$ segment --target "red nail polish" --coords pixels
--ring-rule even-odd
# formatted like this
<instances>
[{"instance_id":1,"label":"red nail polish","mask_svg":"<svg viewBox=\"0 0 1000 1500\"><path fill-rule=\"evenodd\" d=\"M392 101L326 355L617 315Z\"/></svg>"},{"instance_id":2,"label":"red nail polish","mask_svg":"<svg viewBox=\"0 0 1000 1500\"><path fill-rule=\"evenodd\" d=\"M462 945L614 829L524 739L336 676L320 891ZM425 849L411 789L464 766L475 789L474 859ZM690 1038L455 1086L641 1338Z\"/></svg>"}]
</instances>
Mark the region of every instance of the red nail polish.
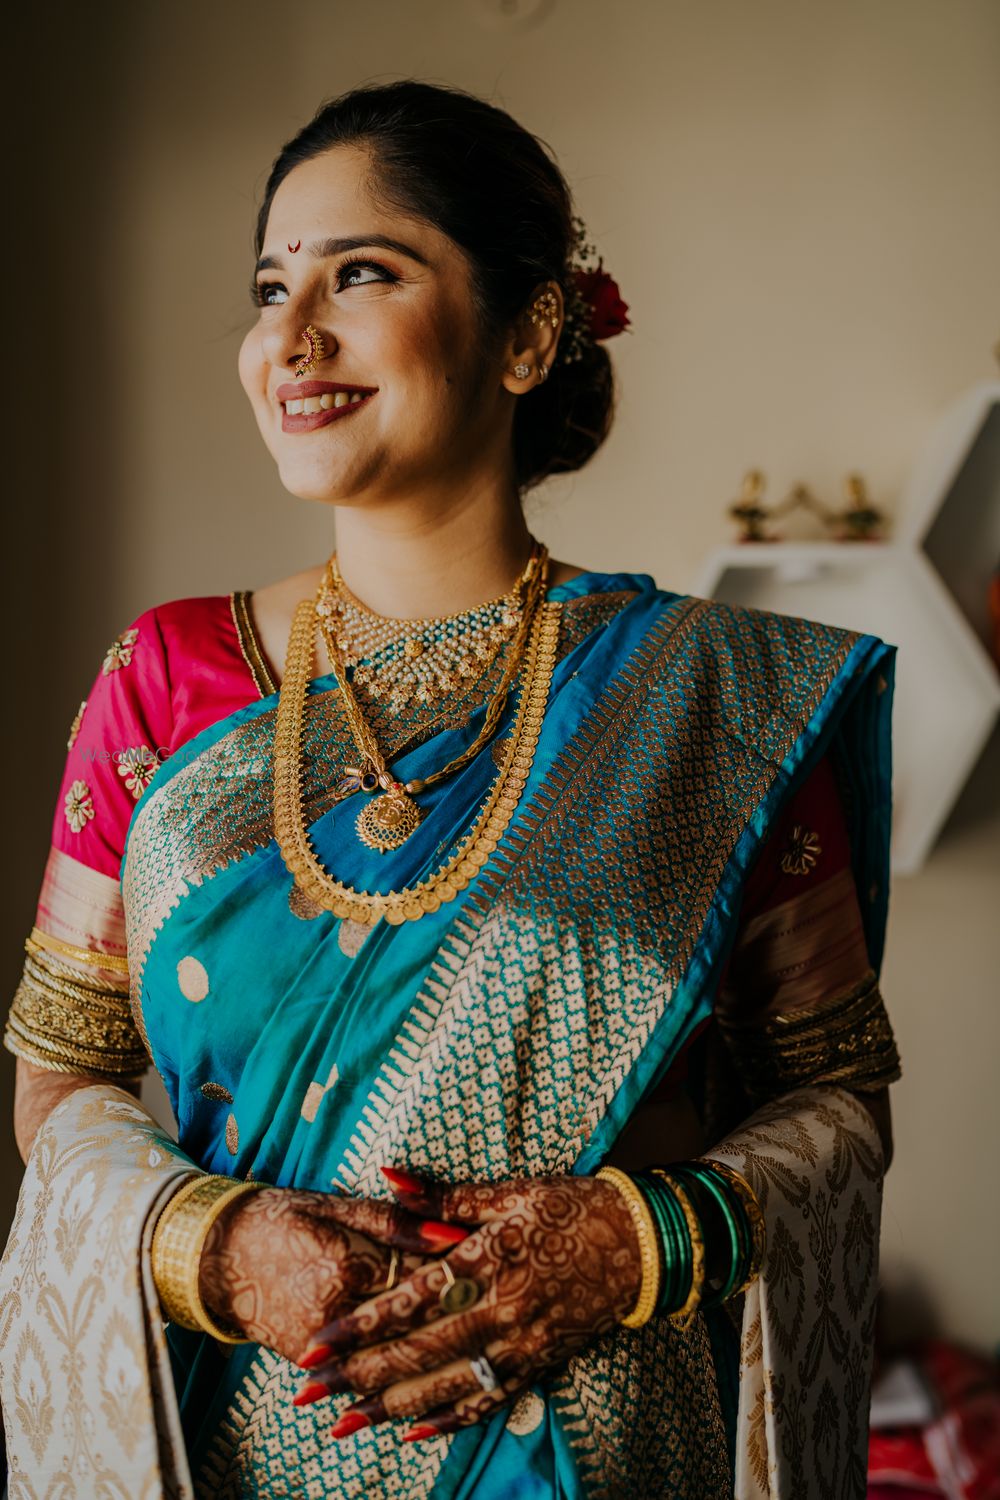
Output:
<instances>
[{"instance_id":1,"label":"red nail polish","mask_svg":"<svg viewBox=\"0 0 1000 1500\"><path fill-rule=\"evenodd\" d=\"M422 1179L413 1174L401 1169L392 1168L384 1166L379 1169L394 1189L401 1193L413 1196L422 1196L425 1190L425 1185Z\"/></svg>"},{"instance_id":2,"label":"red nail polish","mask_svg":"<svg viewBox=\"0 0 1000 1500\"><path fill-rule=\"evenodd\" d=\"M331 1394L329 1385L321 1381L311 1381L300 1389L293 1399L293 1406L306 1406Z\"/></svg>"},{"instance_id":3,"label":"red nail polish","mask_svg":"<svg viewBox=\"0 0 1000 1500\"><path fill-rule=\"evenodd\" d=\"M371 1425L369 1419L364 1413L350 1410L343 1414L331 1430L331 1436L337 1439L345 1437L361 1429Z\"/></svg>"},{"instance_id":4,"label":"red nail polish","mask_svg":"<svg viewBox=\"0 0 1000 1500\"><path fill-rule=\"evenodd\" d=\"M402 1435L402 1441L409 1442L423 1440L440 1435L437 1428L429 1424L420 1424L410 1429Z\"/></svg>"},{"instance_id":5,"label":"red nail polish","mask_svg":"<svg viewBox=\"0 0 1000 1500\"><path fill-rule=\"evenodd\" d=\"M336 1352L335 1348L329 1343L321 1343L310 1348L298 1361L300 1369L311 1370L325 1363L335 1356Z\"/></svg>"},{"instance_id":6,"label":"red nail polish","mask_svg":"<svg viewBox=\"0 0 1000 1500\"><path fill-rule=\"evenodd\" d=\"M468 1238L470 1231L459 1226L446 1223L441 1221L427 1220L420 1225L419 1232L421 1238L434 1246L454 1246Z\"/></svg>"}]
</instances>

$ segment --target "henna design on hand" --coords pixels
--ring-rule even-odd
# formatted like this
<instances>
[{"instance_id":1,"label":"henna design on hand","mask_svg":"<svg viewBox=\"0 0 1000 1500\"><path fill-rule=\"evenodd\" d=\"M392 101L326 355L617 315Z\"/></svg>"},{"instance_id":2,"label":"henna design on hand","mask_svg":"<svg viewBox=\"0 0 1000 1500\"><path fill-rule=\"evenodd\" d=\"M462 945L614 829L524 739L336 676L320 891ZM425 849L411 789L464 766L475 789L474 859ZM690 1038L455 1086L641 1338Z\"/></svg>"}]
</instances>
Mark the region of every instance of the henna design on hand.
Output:
<instances>
[{"instance_id":1,"label":"henna design on hand","mask_svg":"<svg viewBox=\"0 0 1000 1500\"><path fill-rule=\"evenodd\" d=\"M349 1387L381 1402L381 1411L365 1401L343 1415L359 1414L367 1425L396 1416L424 1416L437 1433L480 1420L511 1400L542 1373L562 1363L616 1324L635 1302L641 1280L641 1255L627 1202L610 1183L587 1177L556 1177L456 1186L422 1183L416 1192L410 1175L406 1207L480 1227L446 1257L454 1276L471 1278L481 1289L480 1301L461 1313L445 1315L438 1299L447 1278L439 1262L423 1265L392 1290L340 1315L317 1335L336 1358L315 1370L312 1391L328 1381L331 1391ZM485 1352L502 1385L496 1392L483 1392L468 1362ZM360 1425L341 1421L337 1436Z\"/></svg>"},{"instance_id":2,"label":"henna design on hand","mask_svg":"<svg viewBox=\"0 0 1000 1500\"><path fill-rule=\"evenodd\" d=\"M251 1340L265 1345L287 1358L296 1361L313 1342L317 1328L385 1285L393 1247L400 1251L399 1274L405 1279L441 1249L441 1244L425 1234L422 1220L395 1204L287 1189L265 1188L235 1200L212 1225L200 1260L199 1285L204 1303L225 1325L239 1327Z\"/></svg>"}]
</instances>

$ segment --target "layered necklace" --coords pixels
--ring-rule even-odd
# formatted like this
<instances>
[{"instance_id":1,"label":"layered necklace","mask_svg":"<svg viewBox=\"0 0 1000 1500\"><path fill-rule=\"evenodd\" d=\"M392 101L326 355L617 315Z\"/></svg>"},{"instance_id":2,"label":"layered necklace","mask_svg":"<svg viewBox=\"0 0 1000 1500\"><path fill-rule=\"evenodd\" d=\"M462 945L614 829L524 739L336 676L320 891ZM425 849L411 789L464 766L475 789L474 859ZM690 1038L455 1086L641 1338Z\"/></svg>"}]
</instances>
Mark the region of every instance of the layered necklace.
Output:
<instances>
[{"instance_id":1,"label":"layered necklace","mask_svg":"<svg viewBox=\"0 0 1000 1500\"><path fill-rule=\"evenodd\" d=\"M530 769L546 705L558 641L560 605L545 603L548 563L547 551L535 542L526 568L510 593L458 615L413 621L394 620L371 612L346 588L334 558L327 566L315 600L302 600L294 616L280 693L275 734L274 777L275 833L282 856L298 887L316 904L342 917L370 923L383 916L392 923L415 919L454 897L487 861L512 817ZM327 872L312 847L304 815L302 745L307 694L317 628L325 642L357 754L357 764L344 767L337 795L367 794L354 826L363 843L383 853L400 848L417 828L424 813L415 799L428 788L464 768L495 735L515 679L522 679L515 723L489 794L465 840L436 873L416 886L383 895L352 890ZM485 674L505 649L506 659L498 685L489 698L481 730L466 750L423 778L402 783L393 774L361 706L360 694L400 710L412 702L431 703L460 687L469 688Z\"/></svg>"}]
</instances>

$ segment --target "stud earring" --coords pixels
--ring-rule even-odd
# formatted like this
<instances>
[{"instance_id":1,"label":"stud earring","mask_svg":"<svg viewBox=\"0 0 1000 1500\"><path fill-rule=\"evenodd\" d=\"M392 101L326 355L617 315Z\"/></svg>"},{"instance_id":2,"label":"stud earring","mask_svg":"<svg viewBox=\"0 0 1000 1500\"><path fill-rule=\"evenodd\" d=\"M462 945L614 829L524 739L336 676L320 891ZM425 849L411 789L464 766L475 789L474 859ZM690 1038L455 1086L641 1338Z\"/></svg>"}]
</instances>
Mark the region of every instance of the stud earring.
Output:
<instances>
[{"instance_id":1,"label":"stud earring","mask_svg":"<svg viewBox=\"0 0 1000 1500\"><path fill-rule=\"evenodd\" d=\"M325 346L321 334L313 325L307 325L302 335L307 347L307 353L298 359L293 370L295 378L301 378L313 372L319 362L325 355Z\"/></svg>"},{"instance_id":2,"label":"stud earring","mask_svg":"<svg viewBox=\"0 0 1000 1500\"><path fill-rule=\"evenodd\" d=\"M519 362L514 366L513 373L517 379L524 380L528 378L531 372L529 365L523 362Z\"/></svg>"},{"instance_id":3,"label":"stud earring","mask_svg":"<svg viewBox=\"0 0 1000 1500\"><path fill-rule=\"evenodd\" d=\"M554 328L558 327L559 319L559 302L554 290L548 289L540 294L533 303L529 312L529 320L536 327L541 326L547 322Z\"/></svg>"}]
</instances>

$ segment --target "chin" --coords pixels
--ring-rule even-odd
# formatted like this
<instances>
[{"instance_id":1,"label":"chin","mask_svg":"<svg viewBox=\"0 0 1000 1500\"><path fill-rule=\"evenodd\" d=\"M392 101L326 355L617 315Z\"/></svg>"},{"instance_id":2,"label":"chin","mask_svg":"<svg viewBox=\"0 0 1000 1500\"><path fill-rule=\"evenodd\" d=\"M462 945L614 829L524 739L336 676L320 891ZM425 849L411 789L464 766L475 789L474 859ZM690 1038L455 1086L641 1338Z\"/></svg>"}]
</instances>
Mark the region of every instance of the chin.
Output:
<instances>
[{"instance_id":1,"label":"chin","mask_svg":"<svg viewBox=\"0 0 1000 1500\"><path fill-rule=\"evenodd\" d=\"M281 483L288 492L300 499L334 504L345 493L345 475L331 472L328 466L312 465L295 462L279 463L278 470Z\"/></svg>"}]
</instances>

